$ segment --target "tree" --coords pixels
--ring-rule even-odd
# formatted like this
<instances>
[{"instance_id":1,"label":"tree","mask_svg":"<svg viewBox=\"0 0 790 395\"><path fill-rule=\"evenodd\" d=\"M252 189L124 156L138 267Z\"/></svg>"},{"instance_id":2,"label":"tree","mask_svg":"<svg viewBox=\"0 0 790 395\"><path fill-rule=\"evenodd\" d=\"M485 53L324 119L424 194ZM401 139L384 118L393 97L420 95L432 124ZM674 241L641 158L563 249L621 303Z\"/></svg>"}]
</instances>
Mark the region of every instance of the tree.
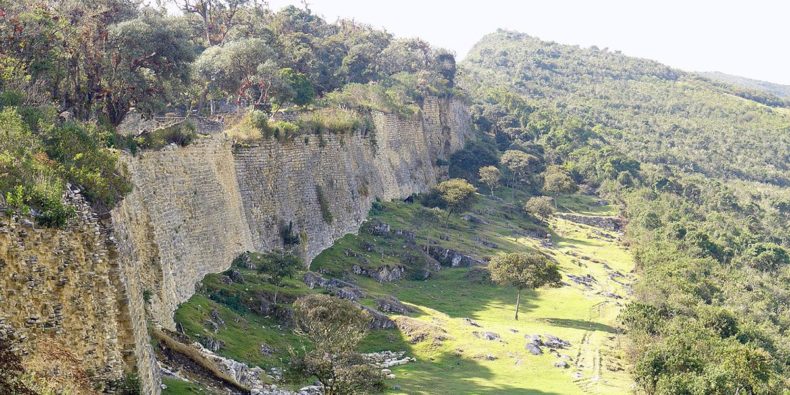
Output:
<instances>
[{"instance_id":1,"label":"tree","mask_svg":"<svg viewBox=\"0 0 790 395\"><path fill-rule=\"evenodd\" d=\"M549 166L544 174L544 182L543 191L556 197L558 194L572 193L579 189L578 187L571 177L559 166Z\"/></svg>"},{"instance_id":2,"label":"tree","mask_svg":"<svg viewBox=\"0 0 790 395\"><path fill-rule=\"evenodd\" d=\"M488 186L490 190L491 196L493 196L495 187L498 186L501 178L501 172L497 167L493 166L486 166L479 169L479 175L480 181Z\"/></svg>"},{"instance_id":3,"label":"tree","mask_svg":"<svg viewBox=\"0 0 790 395\"><path fill-rule=\"evenodd\" d=\"M119 124L132 106L144 113L152 114L163 109L165 104L174 96L175 92L182 91L189 78L190 64L195 58L193 49L189 42L189 35L185 25L178 19L163 16L149 9L145 9L137 19L125 21L109 28L107 63L107 69L102 78L102 96L104 103L104 110L113 124Z\"/></svg>"},{"instance_id":4,"label":"tree","mask_svg":"<svg viewBox=\"0 0 790 395\"><path fill-rule=\"evenodd\" d=\"M221 45L234 25L236 16L239 10L251 0L174 0L173 2L186 14L195 14L200 17L202 24L203 36L207 46Z\"/></svg>"},{"instance_id":5,"label":"tree","mask_svg":"<svg viewBox=\"0 0 790 395\"><path fill-rule=\"evenodd\" d=\"M511 186L514 186L518 182L524 180L530 171L535 171L535 167L539 162L538 158L522 151L514 150L508 150L500 157L500 163L510 171L511 177Z\"/></svg>"},{"instance_id":6,"label":"tree","mask_svg":"<svg viewBox=\"0 0 790 395\"><path fill-rule=\"evenodd\" d=\"M261 39L251 38L231 42L223 46L212 47L203 52L195 63L196 73L209 84L209 89L218 89L227 95L235 95L238 102L245 99L252 101L255 105L269 107L272 87L279 86L277 59L276 52Z\"/></svg>"},{"instance_id":7,"label":"tree","mask_svg":"<svg viewBox=\"0 0 790 395\"><path fill-rule=\"evenodd\" d=\"M282 87L275 95L277 100L281 103L289 102L300 106L308 104L315 98L316 93L307 76L290 68L283 68L278 71L278 75L279 79L282 83Z\"/></svg>"},{"instance_id":8,"label":"tree","mask_svg":"<svg viewBox=\"0 0 790 395\"><path fill-rule=\"evenodd\" d=\"M301 297L294 302L294 321L297 332L303 334L314 343L315 349L307 353L300 361L298 369L317 377L324 387L324 394L331 395L357 393L370 389L382 388L381 375L354 350L358 343L366 336L370 321L369 314L349 301L326 295L309 295Z\"/></svg>"},{"instance_id":9,"label":"tree","mask_svg":"<svg viewBox=\"0 0 790 395\"><path fill-rule=\"evenodd\" d=\"M554 208L552 204L552 198L545 196L540 196L536 197L533 197L527 200L524 205L524 210L528 213L540 218L544 219L550 217L554 212Z\"/></svg>"},{"instance_id":10,"label":"tree","mask_svg":"<svg viewBox=\"0 0 790 395\"><path fill-rule=\"evenodd\" d=\"M474 202L476 198L476 188L464 179L452 179L442 182L435 187L441 199L447 204L448 216L454 212L463 211L469 208Z\"/></svg>"},{"instance_id":11,"label":"tree","mask_svg":"<svg viewBox=\"0 0 790 395\"><path fill-rule=\"evenodd\" d=\"M520 302L520 294L523 289L534 289L546 285L551 285L558 284L561 280L561 274L559 273L558 266L542 255L534 253L511 253L503 255L499 255L491 259L489 265L489 269L493 281L501 285L511 285L517 288L517 294L515 314L515 319L518 320L518 313Z\"/></svg>"}]
</instances>

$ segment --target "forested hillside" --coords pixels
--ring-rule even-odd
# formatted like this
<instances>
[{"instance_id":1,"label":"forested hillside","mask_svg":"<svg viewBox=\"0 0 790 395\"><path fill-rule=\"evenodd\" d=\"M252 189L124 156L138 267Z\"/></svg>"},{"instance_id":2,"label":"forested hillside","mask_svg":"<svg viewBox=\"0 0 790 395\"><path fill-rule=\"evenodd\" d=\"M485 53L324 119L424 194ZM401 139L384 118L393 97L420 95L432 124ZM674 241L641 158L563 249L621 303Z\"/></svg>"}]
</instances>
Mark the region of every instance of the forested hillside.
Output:
<instances>
[{"instance_id":1,"label":"forested hillside","mask_svg":"<svg viewBox=\"0 0 790 395\"><path fill-rule=\"evenodd\" d=\"M468 79L483 80L508 88L560 110L562 114L577 117L586 123L603 126L596 134L618 148L631 152L640 161L667 165L724 179L739 179L786 186L790 183L790 110L777 106L762 105L761 101L773 104L766 98L743 99L737 90L713 84L694 75L675 70L653 61L628 57L605 49L577 47L544 42L528 36L504 32L488 36L471 51L466 62L470 74Z\"/></svg>"},{"instance_id":2,"label":"forested hillside","mask_svg":"<svg viewBox=\"0 0 790 395\"><path fill-rule=\"evenodd\" d=\"M500 31L480 40L462 65L463 86L475 100L475 123L495 141L500 150L518 150L565 169L576 180L623 204L623 215L628 219L627 240L635 257L639 279L634 298L620 318L631 340L629 352L637 385L648 393L677 394L780 393L789 386L790 350L787 344L790 291L789 224L790 216L790 156L790 113L787 108L758 98L744 98L738 91L653 62L595 48L586 49L542 41L524 34Z\"/></svg>"},{"instance_id":3,"label":"forested hillside","mask_svg":"<svg viewBox=\"0 0 790 395\"><path fill-rule=\"evenodd\" d=\"M764 81L751 79L734 75L718 72L699 72L698 74L714 81L718 81L752 90L767 92L780 98L789 99L790 97L790 86Z\"/></svg>"}]
</instances>

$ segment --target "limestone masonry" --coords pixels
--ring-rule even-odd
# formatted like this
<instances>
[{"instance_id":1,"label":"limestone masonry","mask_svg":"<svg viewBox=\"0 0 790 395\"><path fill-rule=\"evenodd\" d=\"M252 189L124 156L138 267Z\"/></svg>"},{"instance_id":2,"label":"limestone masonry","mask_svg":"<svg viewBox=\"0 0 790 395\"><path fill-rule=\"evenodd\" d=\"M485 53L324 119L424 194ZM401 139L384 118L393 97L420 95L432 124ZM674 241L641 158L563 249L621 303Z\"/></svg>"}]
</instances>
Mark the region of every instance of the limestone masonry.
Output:
<instances>
[{"instance_id":1,"label":"limestone masonry","mask_svg":"<svg viewBox=\"0 0 790 395\"><path fill-rule=\"evenodd\" d=\"M284 143L271 138L250 144L236 144L222 133L207 134L186 147L169 146L161 150L122 156L136 188L102 221L83 203L79 203L80 219L64 231L26 227L9 218L0 228L0 324L10 324L22 332L31 348L42 337L54 344L67 344L86 369L108 379L121 378L124 372L137 371L146 394L159 393L159 372L148 337L147 318L174 330L173 314L178 305L188 300L205 274L225 271L237 255L245 251L267 251L283 247L280 227L290 223L300 240L297 248L307 263L344 234L357 232L375 199L392 200L427 190L446 174L446 167L436 163L462 147L471 132L468 113L461 101L426 99L421 112L409 117L374 112L375 131L366 136L355 134L300 137ZM331 221L322 216L321 199L331 214Z\"/></svg>"}]
</instances>

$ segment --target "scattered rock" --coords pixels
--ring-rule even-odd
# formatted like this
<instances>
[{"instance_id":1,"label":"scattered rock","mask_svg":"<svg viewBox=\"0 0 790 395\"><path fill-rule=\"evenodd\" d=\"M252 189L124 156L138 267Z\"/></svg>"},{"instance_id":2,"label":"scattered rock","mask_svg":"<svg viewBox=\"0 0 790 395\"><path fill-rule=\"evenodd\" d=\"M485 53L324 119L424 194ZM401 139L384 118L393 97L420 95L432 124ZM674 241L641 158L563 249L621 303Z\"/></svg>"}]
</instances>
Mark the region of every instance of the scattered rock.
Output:
<instances>
[{"instance_id":1,"label":"scattered rock","mask_svg":"<svg viewBox=\"0 0 790 395\"><path fill-rule=\"evenodd\" d=\"M462 320L467 324L476 327L481 327L481 325L475 321L470 318L466 317Z\"/></svg>"},{"instance_id":2,"label":"scattered rock","mask_svg":"<svg viewBox=\"0 0 790 395\"><path fill-rule=\"evenodd\" d=\"M440 246L430 245L432 246L423 246L424 251L433 258L437 260L442 266L457 267L469 267L485 265L485 262L448 248L444 248Z\"/></svg>"},{"instance_id":3,"label":"scattered rock","mask_svg":"<svg viewBox=\"0 0 790 395\"><path fill-rule=\"evenodd\" d=\"M488 222L487 222L481 218L475 216L471 214L464 214L462 217L464 220L474 224L488 224Z\"/></svg>"},{"instance_id":4,"label":"scattered rock","mask_svg":"<svg viewBox=\"0 0 790 395\"><path fill-rule=\"evenodd\" d=\"M539 346L532 343L527 343L525 348L532 354L535 355L540 355L542 354L542 350Z\"/></svg>"},{"instance_id":5,"label":"scattered rock","mask_svg":"<svg viewBox=\"0 0 790 395\"><path fill-rule=\"evenodd\" d=\"M612 231L619 231L623 228L624 222L621 218L611 217L587 216L571 214L559 214L560 217L569 221L590 226L606 229Z\"/></svg>"},{"instance_id":6,"label":"scattered rock","mask_svg":"<svg viewBox=\"0 0 790 395\"><path fill-rule=\"evenodd\" d=\"M597 280L590 274L589 274L582 276L578 276L570 274L566 275L574 282L578 284L583 285L586 287L592 287L594 283L597 283Z\"/></svg>"},{"instance_id":7,"label":"scattered rock","mask_svg":"<svg viewBox=\"0 0 790 395\"><path fill-rule=\"evenodd\" d=\"M277 350L275 348L265 343L262 343L259 347L259 351L262 355L266 356L270 356L274 354Z\"/></svg>"},{"instance_id":8,"label":"scattered rock","mask_svg":"<svg viewBox=\"0 0 790 395\"><path fill-rule=\"evenodd\" d=\"M568 368L571 366L565 361L558 361L554 363L554 366L560 368Z\"/></svg>"},{"instance_id":9,"label":"scattered rock","mask_svg":"<svg viewBox=\"0 0 790 395\"><path fill-rule=\"evenodd\" d=\"M500 339L500 336L496 333L487 331L485 332L479 332L476 331L472 332L474 336L480 338L491 341L498 340Z\"/></svg>"},{"instance_id":10,"label":"scattered rock","mask_svg":"<svg viewBox=\"0 0 790 395\"><path fill-rule=\"evenodd\" d=\"M307 288L313 289L317 287L322 287L326 280L322 276L317 273L313 272L306 272L303 277L303 282L309 287Z\"/></svg>"},{"instance_id":11,"label":"scattered rock","mask_svg":"<svg viewBox=\"0 0 790 395\"><path fill-rule=\"evenodd\" d=\"M206 347L209 350L213 352L217 352L224 347L224 343L220 340L207 336L203 336L200 340L202 345Z\"/></svg>"},{"instance_id":12,"label":"scattered rock","mask_svg":"<svg viewBox=\"0 0 790 395\"><path fill-rule=\"evenodd\" d=\"M376 302L378 309L383 312L388 313L409 314L408 313L414 312L414 309L406 305L399 301L396 297L392 296L386 296L388 297L376 299Z\"/></svg>"},{"instance_id":13,"label":"scattered rock","mask_svg":"<svg viewBox=\"0 0 790 395\"><path fill-rule=\"evenodd\" d=\"M389 235L391 229L390 225L377 220L370 220L363 228L367 230L370 234L378 236L384 236Z\"/></svg>"},{"instance_id":14,"label":"scattered rock","mask_svg":"<svg viewBox=\"0 0 790 395\"><path fill-rule=\"evenodd\" d=\"M491 354L487 354L485 359L491 361L492 361L499 359L495 356Z\"/></svg>"},{"instance_id":15,"label":"scattered rock","mask_svg":"<svg viewBox=\"0 0 790 395\"><path fill-rule=\"evenodd\" d=\"M571 346L570 342L564 340L552 335L546 335L546 340L542 344L553 349L561 349L566 348Z\"/></svg>"},{"instance_id":16,"label":"scattered rock","mask_svg":"<svg viewBox=\"0 0 790 395\"><path fill-rule=\"evenodd\" d=\"M243 275L235 268L230 270L229 275L230 279L235 283L241 284L245 283Z\"/></svg>"},{"instance_id":17,"label":"scattered rock","mask_svg":"<svg viewBox=\"0 0 790 395\"><path fill-rule=\"evenodd\" d=\"M392 329L396 327L396 323L391 319L384 314L378 311L368 307L361 305L358 306L370 314L371 318L370 325L369 324L370 329Z\"/></svg>"}]
</instances>

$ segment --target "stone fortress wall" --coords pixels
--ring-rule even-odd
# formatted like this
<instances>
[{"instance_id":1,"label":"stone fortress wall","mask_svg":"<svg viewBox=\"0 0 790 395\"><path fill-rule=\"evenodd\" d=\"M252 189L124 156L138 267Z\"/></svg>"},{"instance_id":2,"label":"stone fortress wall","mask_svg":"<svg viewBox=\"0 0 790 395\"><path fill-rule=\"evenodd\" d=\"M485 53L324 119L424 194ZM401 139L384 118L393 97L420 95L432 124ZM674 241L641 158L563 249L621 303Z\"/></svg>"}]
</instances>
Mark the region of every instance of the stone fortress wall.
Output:
<instances>
[{"instance_id":1,"label":"stone fortress wall","mask_svg":"<svg viewBox=\"0 0 790 395\"><path fill-rule=\"evenodd\" d=\"M124 292L128 296L136 358L145 393L158 393L158 372L145 327L146 315L165 327L174 329L173 313L179 304L188 300L194 293L196 284L207 274L226 270L237 255L245 251L267 251L282 248L281 225L290 223L301 241L298 248L307 263L343 235L358 231L375 199L390 200L425 191L446 175L446 167L436 165L439 159L446 160L452 152L461 149L471 133L470 119L464 104L457 100L428 98L419 113L409 117L374 112L375 132L365 137L358 134L311 136L283 142L268 138L249 145L235 144L222 134L210 134L185 147L169 147L124 158L136 187L112 213L112 224L118 243L118 256ZM331 214L328 222L321 213L320 193ZM147 307L143 301L144 293L149 300Z\"/></svg>"}]
</instances>

